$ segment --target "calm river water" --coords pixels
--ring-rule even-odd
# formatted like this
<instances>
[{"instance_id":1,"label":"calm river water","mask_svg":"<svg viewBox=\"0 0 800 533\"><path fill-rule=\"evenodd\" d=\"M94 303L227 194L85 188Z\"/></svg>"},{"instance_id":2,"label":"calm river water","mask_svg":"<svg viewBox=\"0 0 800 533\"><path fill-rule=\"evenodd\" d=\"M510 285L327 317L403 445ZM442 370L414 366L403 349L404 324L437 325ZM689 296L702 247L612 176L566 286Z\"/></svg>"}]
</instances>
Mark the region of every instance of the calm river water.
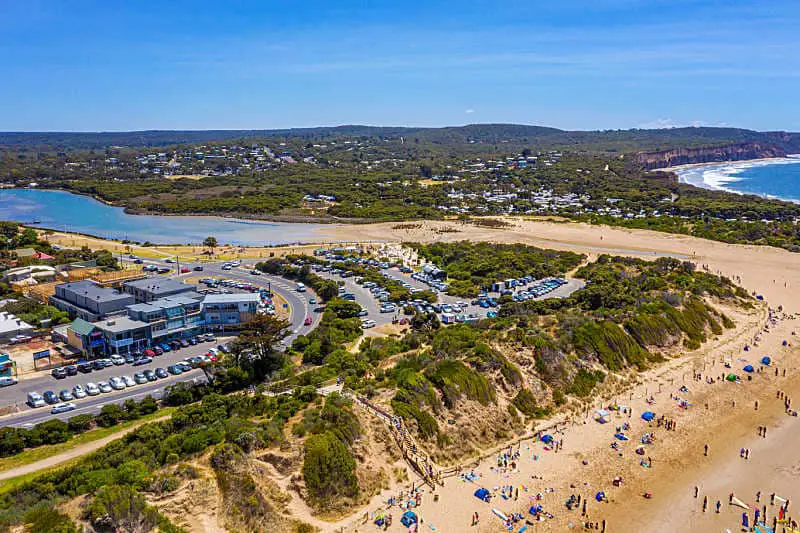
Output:
<instances>
[{"instance_id":1,"label":"calm river water","mask_svg":"<svg viewBox=\"0 0 800 533\"><path fill-rule=\"evenodd\" d=\"M222 244L257 245L284 244L319 240L327 225L300 223L284 223L244 220L210 216L159 216L126 214L122 208L109 206L88 197L61 191L26 189L0 189L0 220L16 221L28 224L39 220L39 227L64 231L82 233L104 238L123 239L142 242L148 241L158 244L199 244L208 236L214 236Z\"/></svg>"}]
</instances>

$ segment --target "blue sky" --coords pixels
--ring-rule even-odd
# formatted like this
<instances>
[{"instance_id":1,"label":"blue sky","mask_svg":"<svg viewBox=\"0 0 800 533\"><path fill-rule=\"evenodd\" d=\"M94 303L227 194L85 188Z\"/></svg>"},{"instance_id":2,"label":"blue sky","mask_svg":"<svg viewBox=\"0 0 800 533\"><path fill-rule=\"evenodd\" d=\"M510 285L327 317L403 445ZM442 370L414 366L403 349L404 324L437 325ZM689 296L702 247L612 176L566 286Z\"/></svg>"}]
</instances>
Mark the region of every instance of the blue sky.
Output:
<instances>
[{"instance_id":1,"label":"blue sky","mask_svg":"<svg viewBox=\"0 0 800 533\"><path fill-rule=\"evenodd\" d=\"M419 1L392 2L335 0L273 1L149 1L0 0L0 131L277 128L345 124L435 126L493 122L538 124L570 129L603 129L701 124L800 131L800 1L691 0Z\"/></svg>"}]
</instances>

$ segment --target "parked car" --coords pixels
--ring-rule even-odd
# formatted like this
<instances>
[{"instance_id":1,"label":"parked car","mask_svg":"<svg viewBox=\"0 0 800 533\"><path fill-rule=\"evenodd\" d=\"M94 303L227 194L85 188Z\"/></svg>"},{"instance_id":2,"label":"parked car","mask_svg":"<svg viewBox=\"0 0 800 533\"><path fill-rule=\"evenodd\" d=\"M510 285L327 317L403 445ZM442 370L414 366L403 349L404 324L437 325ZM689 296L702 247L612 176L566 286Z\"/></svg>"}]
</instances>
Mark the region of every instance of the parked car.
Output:
<instances>
[{"instance_id":1,"label":"parked car","mask_svg":"<svg viewBox=\"0 0 800 533\"><path fill-rule=\"evenodd\" d=\"M159 346L154 346L152 349L157 356L159 356L163 354L164 353L163 349Z\"/></svg>"},{"instance_id":2,"label":"parked car","mask_svg":"<svg viewBox=\"0 0 800 533\"><path fill-rule=\"evenodd\" d=\"M119 377L112 377L109 381L110 386L115 390L122 390L126 388L126 386L123 380Z\"/></svg>"},{"instance_id":3,"label":"parked car","mask_svg":"<svg viewBox=\"0 0 800 533\"><path fill-rule=\"evenodd\" d=\"M101 359L99 359L92 362L92 368L95 370L100 370L106 367L105 362L105 361Z\"/></svg>"},{"instance_id":4,"label":"parked car","mask_svg":"<svg viewBox=\"0 0 800 533\"><path fill-rule=\"evenodd\" d=\"M82 362L84 363L79 363L77 366L78 370L83 373L91 373L93 369L93 367L92 363L88 362Z\"/></svg>"},{"instance_id":5,"label":"parked car","mask_svg":"<svg viewBox=\"0 0 800 533\"><path fill-rule=\"evenodd\" d=\"M159 346L163 351L164 352L170 352L171 350L171 348L169 344L165 343L160 343Z\"/></svg>"},{"instance_id":6,"label":"parked car","mask_svg":"<svg viewBox=\"0 0 800 533\"><path fill-rule=\"evenodd\" d=\"M49 404L55 404L59 402L59 399L57 395L52 391L46 391L43 395L45 402Z\"/></svg>"},{"instance_id":7,"label":"parked car","mask_svg":"<svg viewBox=\"0 0 800 533\"><path fill-rule=\"evenodd\" d=\"M192 370L192 366L189 363L185 362L180 362L175 364L175 366L179 367L183 372L187 372L191 370Z\"/></svg>"},{"instance_id":8,"label":"parked car","mask_svg":"<svg viewBox=\"0 0 800 533\"><path fill-rule=\"evenodd\" d=\"M127 354L124 356L126 364L132 364L135 360L136 358L132 355L134 354Z\"/></svg>"},{"instance_id":9,"label":"parked car","mask_svg":"<svg viewBox=\"0 0 800 533\"><path fill-rule=\"evenodd\" d=\"M136 385L136 384L135 380L131 377L126 375L121 377L122 380L126 386L127 387L132 387Z\"/></svg>"},{"instance_id":10,"label":"parked car","mask_svg":"<svg viewBox=\"0 0 800 533\"><path fill-rule=\"evenodd\" d=\"M164 368L158 367L160 368L156 368L155 373L156 376L161 379L166 378L170 375L168 373Z\"/></svg>"},{"instance_id":11,"label":"parked car","mask_svg":"<svg viewBox=\"0 0 800 533\"><path fill-rule=\"evenodd\" d=\"M118 366L121 365L125 364L125 358L122 356L116 354L111 356L111 360L113 364Z\"/></svg>"},{"instance_id":12,"label":"parked car","mask_svg":"<svg viewBox=\"0 0 800 533\"><path fill-rule=\"evenodd\" d=\"M180 342L176 340L175 340L170 343L170 347L175 351L179 350L182 346Z\"/></svg>"},{"instance_id":13,"label":"parked car","mask_svg":"<svg viewBox=\"0 0 800 533\"><path fill-rule=\"evenodd\" d=\"M149 357L143 357L141 358L136 360L132 365L133 366L139 366L151 363L153 359Z\"/></svg>"},{"instance_id":14,"label":"parked car","mask_svg":"<svg viewBox=\"0 0 800 533\"><path fill-rule=\"evenodd\" d=\"M84 398L88 395L87 394L86 390L84 389L82 385L79 384L74 387L73 388L72 393L74 397L74 398L79 399Z\"/></svg>"},{"instance_id":15,"label":"parked car","mask_svg":"<svg viewBox=\"0 0 800 533\"><path fill-rule=\"evenodd\" d=\"M146 384L148 381L147 377L142 373L138 373L134 375L134 379L137 384Z\"/></svg>"},{"instance_id":16,"label":"parked car","mask_svg":"<svg viewBox=\"0 0 800 533\"><path fill-rule=\"evenodd\" d=\"M66 389L59 391L59 399L65 402L71 401L75 398L74 397L70 390Z\"/></svg>"},{"instance_id":17,"label":"parked car","mask_svg":"<svg viewBox=\"0 0 800 533\"><path fill-rule=\"evenodd\" d=\"M54 406L51 410L51 414L57 414L71 411L76 409L78 407L73 403L62 403Z\"/></svg>"},{"instance_id":18,"label":"parked car","mask_svg":"<svg viewBox=\"0 0 800 533\"><path fill-rule=\"evenodd\" d=\"M13 378L9 377L0 377L0 387L4 387L11 386L17 384L17 380Z\"/></svg>"},{"instance_id":19,"label":"parked car","mask_svg":"<svg viewBox=\"0 0 800 533\"><path fill-rule=\"evenodd\" d=\"M68 377L69 376L73 376L77 375L78 370L76 366L74 365L69 365L64 367L63 367Z\"/></svg>"},{"instance_id":20,"label":"parked car","mask_svg":"<svg viewBox=\"0 0 800 533\"><path fill-rule=\"evenodd\" d=\"M195 271L203 271L203 266L197 265L198 266L194 266L193 269Z\"/></svg>"},{"instance_id":21,"label":"parked car","mask_svg":"<svg viewBox=\"0 0 800 533\"><path fill-rule=\"evenodd\" d=\"M62 368L58 367L60 368L54 368L51 372L51 374L54 378L59 379L63 379L67 377L66 371Z\"/></svg>"},{"instance_id":22,"label":"parked car","mask_svg":"<svg viewBox=\"0 0 800 533\"><path fill-rule=\"evenodd\" d=\"M157 356L156 352L150 349L146 349L143 353L143 356L152 358Z\"/></svg>"},{"instance_id":23,"label":"parked car","mask_svg":"<svg viewBox=\"0 0 800 533\"><path fill-rule=\"evenodd\" d=\"M27 404L31 407L36 408L41 407L45 405L45 401L41 395L36 392L30 392L27 396Z\"/></svg>"},{"instance_id":24,"label":"parked car","mask_svg":"<svg viewBox=\"0 0 800 533\"><path fill-rule=\"evenodd\" d=\"M112 389L108 382L102 381L98 382L97 386L101 393L108 393L112 391Z\"/></svg>"},{"instance_id":25,"label":"parked car","mask_svg":"<svg viewBox=\"0 0 800 533\"><path fill-rule=\"evenodd\" d=\"M189 347L190 345L189 341L185 339L181 339L180 342L181 347Z\"/></svg>"},{"instance_id":26,"label":"parked car","mask_svg":"<svg viewBox=\"0 0 800 533\"><path fill-rule=\"evenodd\" d=\"M182 368L177 365L171 365L166 369L170 372L168 373L175 375L179 375L183 373L183 372Z\"/></svg>"},{"instance_id":27,"label":"parked car","mask_svg":"<svg viewBox=\"0 0 800 533\"><path fill-rule=\"evenodd\" d=\"M208 342L212 342L216 341L216 336L212 333L208 333L204 335L204 340Z\"/></svg>"},{"instance_id":28,"label":"parked car","mask_svg":"<svg viewBox=\"0 0 800 533\"><path fill-rule=\"evenodd\" d=\"M100 391L98 385L92 382L90 382L86 384L86 391L89 396L94 396L100 394Z\"/></svg>"},{"instance_id":29,"label":"parked car","mask_svg":"<svg viewBox=\"0 0 800 533\"><path fill-rule=\"evenodd\" d=\"M144 371L143 370L143 374L147 379L149 381L155 381L158 379L154 371L149 369L148 369Z\"/></svg>"},{"instance_id":30,"label":"parked car","mask_svg":"<svg viewBox=\"0 0 800 533\"><path fill-rule=\"evenodd\" d=\"M197 345L198 344L198 340L196 336L194 336L187 340L191 346Z\"/></svg>"}]
</instances>

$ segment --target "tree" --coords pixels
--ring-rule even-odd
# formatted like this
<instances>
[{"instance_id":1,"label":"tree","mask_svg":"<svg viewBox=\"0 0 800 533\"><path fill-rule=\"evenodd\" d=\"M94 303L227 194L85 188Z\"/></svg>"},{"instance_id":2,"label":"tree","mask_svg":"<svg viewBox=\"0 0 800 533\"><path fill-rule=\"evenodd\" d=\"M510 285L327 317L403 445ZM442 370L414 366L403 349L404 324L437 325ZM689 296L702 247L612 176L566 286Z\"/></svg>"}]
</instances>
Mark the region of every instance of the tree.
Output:
<instances>
[{"instance_id":1,"label":"tree","mask_svg":"<svg viewBox=\"0 0 800 533\"><path fill-rule=\"evenodd\" d=\"M256 378L262 378L282 367L284 360L284 353L278 349L278 343L289 335L289 322L270 315L257 314L254 318L245 324L235 345L236 349L234 353L237 365L241 366L252 365Z\"/></svg>"},{"instance_id":2,"label":"tree","mask_svg":"<svg viewBox=\"0 0 800 533\"><path fill-rule=\"evenodd\" d=\"M334 298L327 302L326 310L334 312L338 318L344 319L357 317L362 308L357 302L347 300L340 298Z\"/></svg>"},{"instance_id":3,"label":"tree","mask_svg":"<svg viewBox=\"0 0 800 533\"><path fill-rule=\"evenodd\" d=\"M44 509L37 507L26 514L24 518L26 525L25 531L29 533L77 533L78 530L69 516L53 508L48 508Z\"/></svg>"},{"instance_id":4,"label":"tree","mask_svg":"<svg viewBox=\"0 0 800 533\"><path fill-rule=\"evenodd\" d=\"M212 236L209 236L204 239L203 244L203 245L211 250L211 254L213 255L214 249L218 246L218 242L216 238Z\"/></svg>"}]
</instances>

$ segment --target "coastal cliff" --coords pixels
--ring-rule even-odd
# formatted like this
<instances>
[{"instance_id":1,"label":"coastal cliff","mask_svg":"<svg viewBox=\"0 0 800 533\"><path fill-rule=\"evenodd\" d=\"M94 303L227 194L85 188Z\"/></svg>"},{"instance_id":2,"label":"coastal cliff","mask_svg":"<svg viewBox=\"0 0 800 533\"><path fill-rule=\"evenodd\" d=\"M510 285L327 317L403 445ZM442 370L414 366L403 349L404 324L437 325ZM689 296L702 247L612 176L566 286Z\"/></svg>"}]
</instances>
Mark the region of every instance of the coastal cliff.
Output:
<instances>
[{"instance_id":1,"label":"coastal cliff","mask_svg":"<svg viewBox=\"0 0 800 533\"><path fill-rule=\"evenodd\" d=\"M642 152L637 154L637 160L644 168L649 170L687 164L746 160L777 157L786 157L786 152L781 148L767 143L757 142L745 142L715 147L691 148L678 148L660 151Z\"/></svg>"}]
</instances>

